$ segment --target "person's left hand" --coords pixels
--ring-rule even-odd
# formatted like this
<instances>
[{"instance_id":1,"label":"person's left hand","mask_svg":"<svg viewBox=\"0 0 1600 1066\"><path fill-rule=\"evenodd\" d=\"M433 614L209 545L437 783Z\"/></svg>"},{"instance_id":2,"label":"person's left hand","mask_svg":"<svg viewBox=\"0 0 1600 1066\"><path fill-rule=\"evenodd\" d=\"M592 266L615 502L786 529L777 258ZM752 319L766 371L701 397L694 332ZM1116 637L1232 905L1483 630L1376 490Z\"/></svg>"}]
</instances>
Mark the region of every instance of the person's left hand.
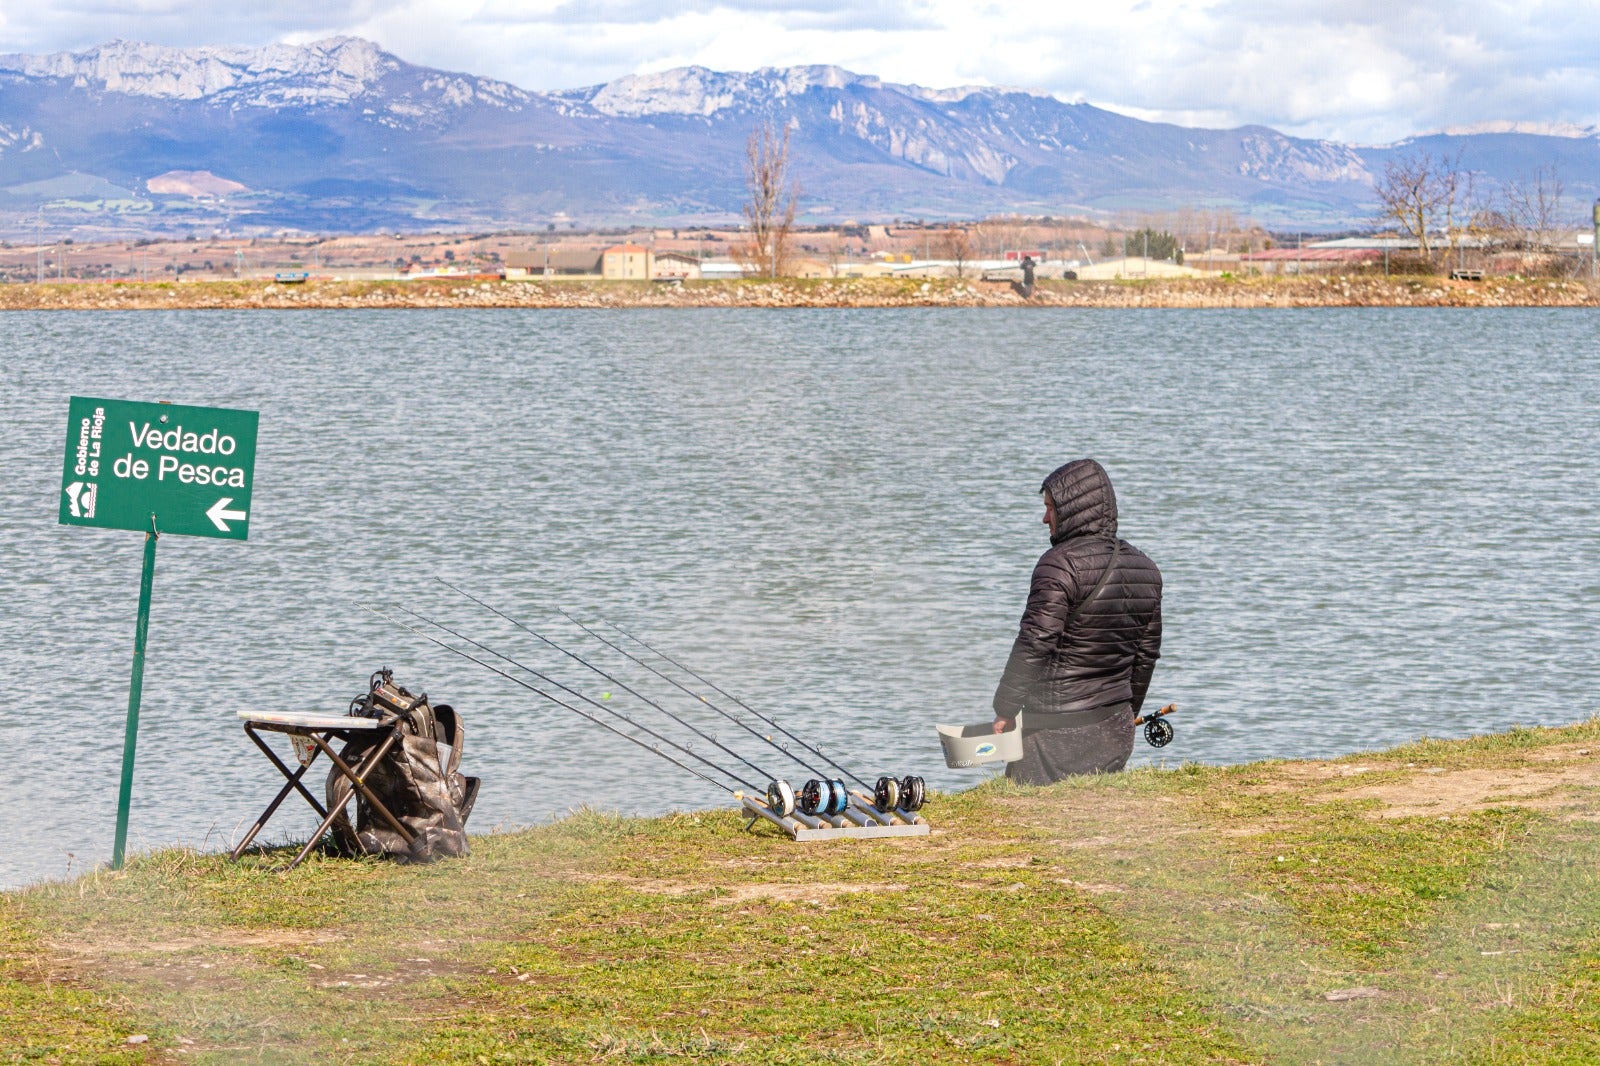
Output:
<instances>
[{"instance_id":1,"label":"person's left hand","mask_svg":"<svg viewBox=\"0 0 1600 1066\"><path fill-rule=\"evenodd\" d=\"M996 734L1001 734L1009 731L1015 727L1015 720L997 717L994 721L993 726L993 732Z\"/></svg>"}]
</instances>

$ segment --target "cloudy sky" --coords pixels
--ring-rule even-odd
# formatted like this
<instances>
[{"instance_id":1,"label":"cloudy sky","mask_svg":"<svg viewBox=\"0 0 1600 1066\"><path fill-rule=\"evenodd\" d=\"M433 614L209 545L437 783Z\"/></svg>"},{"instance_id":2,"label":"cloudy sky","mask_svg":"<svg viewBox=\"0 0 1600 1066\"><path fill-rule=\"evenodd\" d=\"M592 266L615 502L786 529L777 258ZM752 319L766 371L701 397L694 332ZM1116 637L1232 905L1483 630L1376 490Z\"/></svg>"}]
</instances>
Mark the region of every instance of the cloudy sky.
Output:
<instances>
[{"instance_id":1,"label":"cloudy sky","mask_svg":"<svg viewBox=\"0 0 1600 1066\"><path fill-rule=\"evenodd\" d=\"M263 3L219 4L212 0L0 0L0 53L76 50L118 37L175 46L300 43L339 33L367 37L414 64L488 75L535 91L588 86L620 76L698 63L724 72L816 62L932 87L979 84L1029 87L1149 119L1219 128L1259 122L1292 134L1383 144L1415 133L1492 123L1592 125L1600 121L1600 4L1589 0L1080 0L1029 3L974 0L273 0Z\"/></svg>"}]
</instances>

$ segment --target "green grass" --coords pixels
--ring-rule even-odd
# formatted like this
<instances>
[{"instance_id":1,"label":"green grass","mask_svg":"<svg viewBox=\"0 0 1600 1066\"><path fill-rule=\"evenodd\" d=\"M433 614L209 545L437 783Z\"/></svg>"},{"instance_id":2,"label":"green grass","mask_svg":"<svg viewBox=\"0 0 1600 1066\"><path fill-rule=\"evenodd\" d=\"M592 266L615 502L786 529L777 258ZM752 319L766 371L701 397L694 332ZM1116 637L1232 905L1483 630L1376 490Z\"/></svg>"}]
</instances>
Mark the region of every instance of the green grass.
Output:
<instances>
[{"instance_id":1,"label":"green grass","mask_svg":"<svg viewBox=\"0 0 1600 1066\"><path fill-rule=\"evenodd\" d=\"M124 869L0 896L0 1062L661 1063L1572 1063L1600 1061L1600 835L1591 783L1600 721L1559 730L1537 729L1459 742L1430 741L1322 764L1280 763L1142 771L1030 790L998 780L930 801L931 838L799 845L722 810L639 820L589 810L538 830L474 838L471 858L419 868L317 857L287 876L271 870L283 852L234 863L181 850L142 856ZM1552 783L1497 802L1491 781L1511 775Z\"/></svg>"},{"instance_id":2,"label":"green grass","mask_svg":"<svg viewBox=\"0 0 1600 1066\"><path fill-rule=\"evenodd\" d=\"M128 1007L106 991L89 989L81 978L53 959L44 948L23 907L13 898L0 896L0 1061L36 1063L86 1062L145 1063L144 1044L128 1044L128 1037L138 1035Z\"/></svg>"}]
</instances>

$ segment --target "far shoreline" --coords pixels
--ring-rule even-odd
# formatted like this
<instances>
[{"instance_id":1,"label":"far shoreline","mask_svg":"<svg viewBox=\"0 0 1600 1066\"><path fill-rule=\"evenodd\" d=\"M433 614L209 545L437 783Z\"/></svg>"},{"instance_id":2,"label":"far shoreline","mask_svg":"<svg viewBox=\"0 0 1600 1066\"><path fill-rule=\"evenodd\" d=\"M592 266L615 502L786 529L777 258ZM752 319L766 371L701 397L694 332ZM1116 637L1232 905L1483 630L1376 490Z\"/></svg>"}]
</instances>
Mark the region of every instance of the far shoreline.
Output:
<instances>
[{"instance_id":1,"label":"far shoreline","mask_svg":"<svg viewBox=\"0 0 1600 1066\"><path fill-rule=\"evenodd\" d=\"M296 284L259 280L60 282L0 285L0 311L527 308L531 309L1028 307L1089 308L1512 307L1600 307L1600 281L1496 276L1470 282L1437 276L1303 275L1291 277L1243 277L1231 276L1090 281L1041 280L1026 299L1012 282L954 278L744 279L668 283L597 281L507 280L477 277L374 281L313 278Z\"/></svg>"}]
</instances>

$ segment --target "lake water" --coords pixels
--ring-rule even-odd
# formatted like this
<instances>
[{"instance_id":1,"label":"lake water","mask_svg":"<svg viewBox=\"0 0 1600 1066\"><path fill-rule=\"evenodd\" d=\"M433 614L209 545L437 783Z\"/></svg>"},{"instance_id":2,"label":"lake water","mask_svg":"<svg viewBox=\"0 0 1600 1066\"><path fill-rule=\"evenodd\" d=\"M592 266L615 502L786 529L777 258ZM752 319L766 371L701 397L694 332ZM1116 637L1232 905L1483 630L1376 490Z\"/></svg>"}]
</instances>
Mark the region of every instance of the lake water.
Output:
<instances>
[{"instance_id":1,"label":"lake water","mask_svg":"<svg viewBox=\"0 0 1600 1066\"><path fill-rule=\"evenodd\" d=\"M938 789L967 787L984 773L944 769L932 725L984 720L1044 536L1036 490L1043 473L1074 456L1099 457L1119 491L1122 534L1159 561L1166 576L1166 642L1150 698L1179 704L1176 742L1159 752L1138 743L1135 763L1330 756L1413 740L1583 719L1596 712L1600 587L1596 462L1600 454L1600 314L1582 310L1059 311L979 310L8 313L0 317L0 536L0 693L0 888L83 870L110 858L142 548L138 533L58 527L55 515L69 394L257 409L262 416L249 542L166 536L158 555L129 846L225 848L281 782L240 730L238 707L341 712L377 667L459 709L468 725L465 768L485 780L472 828L534 824L582 805L640 813L730 804L731 797L584 720L363 611L357 603L417 609L588 693L617 689L438 584L445 577L683 712L671 689L570 628L553 609L620 623L830 752L862 777L920 772ZM766 770L802 782L810 773L714 716L703 726ZM292 797L267 836L305 835L316 819ZM662 720L618 691L612 704L655 726Z\"/></svg>"}]
</instances>

